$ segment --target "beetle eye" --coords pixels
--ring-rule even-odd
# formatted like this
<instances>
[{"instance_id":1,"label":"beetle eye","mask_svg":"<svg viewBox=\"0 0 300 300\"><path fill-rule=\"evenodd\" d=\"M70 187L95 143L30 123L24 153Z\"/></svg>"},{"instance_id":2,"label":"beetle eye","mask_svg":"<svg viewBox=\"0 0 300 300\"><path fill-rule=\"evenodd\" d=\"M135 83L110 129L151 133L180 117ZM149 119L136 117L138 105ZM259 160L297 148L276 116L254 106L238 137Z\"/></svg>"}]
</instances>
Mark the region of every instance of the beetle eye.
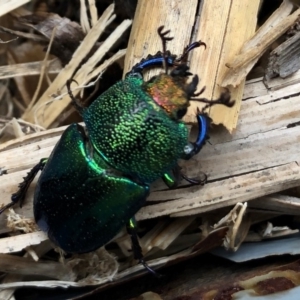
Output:
<instances>
[{"instance_id":1,"label":"beetle eye","mask_svg":"<svg viewBox=\"0 0 300 300\"><path fill-rule=\"evenodd\" d=\"M175 69L172 70L171 75L171 76L176 77L185 77L193 74L189 72L188 73L189 67L187 65L183 64L180 64L182 65L178 65Z\"/></svg>"},{"instance_id":2,"label":"beetle eye","mask_svg":"<svg viewBox=\"0 0 300 300\"><path fill-rule=\"evenodd\" d=\"M180 119L187 113L187 108L183 108L185 109L181 109L177 111L177 118Z\"/></svg>"},{"instance_id":3,"label":"beetle eye","mask_svg":"<svg viewBox=\"0 0 300 300\"><path fill-rule=\"evenodd\" d=\"M151 77L148 81L148 83L152 83L156 80L158 76L155 76Z\"/></svg>"},{"instance_id":4,"label":"beetle eye","mask_svg":"<svg viewBox=\"0 0 300 300\"><path fill-rule=\"evenodd\" d=\"M129 76L132 77L140 79L143 79L143 74L139 72L133 72L135 73L130 73Z\"/></svg>"}]
</instances>

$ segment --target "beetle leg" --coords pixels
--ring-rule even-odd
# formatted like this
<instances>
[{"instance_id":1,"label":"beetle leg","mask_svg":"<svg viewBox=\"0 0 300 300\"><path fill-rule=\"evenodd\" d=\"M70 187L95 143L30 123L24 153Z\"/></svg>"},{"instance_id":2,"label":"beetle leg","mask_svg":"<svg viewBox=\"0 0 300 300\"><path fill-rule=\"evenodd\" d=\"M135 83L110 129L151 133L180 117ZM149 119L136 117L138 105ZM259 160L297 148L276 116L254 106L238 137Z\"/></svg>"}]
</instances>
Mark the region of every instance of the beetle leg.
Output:
<instances>
[{"instance_id":1,"label":"beetle leg","mask_svg":"<svg viewBox=\"0 0 300 300\"><path fill-rule=\"evenodd\" d=\"M48 159L44 158L28 172L27 176L23 178L23 182L19 184L19 190L11 196L11 202L0 209L0 214L4 212L7 209L11 207L18 202L20 203L20 207L22 207L27 191L31 183L39 171L43 169Z\"/></svg>"},{"instance_id":2,"label":"beetle leg","mask_svg":"<svg viewBox=\"0 0 300 300\"><path fill-rule=\"evenodd\" d=\"M156 272L151 268L148 265L145 261L143 256L141 247L139 243L137 234L136 229L136 223L134 218L131 218L128 223L126 227L127 229L127 231L130 236L132 244L132 249L134 257L134 259L138 260L145 268L150 273L156 277L161 277L161 275Z\"/></svg>"},{"instance_id":3,"label":"beetle leg","mask_svg":"<svg viewBox=\"0 0 300 300\"><path fill-rule=\"evenodd\" d=\"M181 177L193 185L204 185L207 181L207 176L206 174L202 172L203 176L204 174L204 179L200 180L202 179L198 180L200 179L190 178L185 175L186 174L181 173Z\"/></svg>"},{"instance_id":4,"label":"beetle leg","mask_svg":"<svg viewBox=\"0 0 300 300\"><path fill-rule=\"evenodd\" d=\"M206 115L204 111L208 108L214 105L219 104L224 105L228 107L232 107L236 101L230 101L230 94L228 90L221 94L219 98L215 100L209 100L205 98L189 98L192 100L196 100L200 102L207 103L202 109L201 111L197 107L197 116L196 114L199 130L197 140L193 143L188 143L185 147L183 156L180 158L187 160L199 153L208 137L207 134L208 128L210 124L210 118ZM203 88L199 93L194 95L198 95L203 92Z\"/></svg>"},{"instance_id":5,"label":"beetle leg","mask_svg":"<svg viewBox=\"0 0 300 300\"><path fill-rule=\"evenodd\" d=\"M164 182L170 189L172 188L176 188L178 184L179 180L180 182L181 176L180 168L178 165L171 171L173 172L168 172L164 174L162 178Z\"/></svg>"},{"instance_id":6,"label":"beetle leg","mask_svg":"<svg viewBox=\"0 0 300 300\"><path fill-rule=\"evenodd\" d=\"M80 115L82 115L83 110L84 108L75 97L72 92L71 87L72 80L73 81L77 83L76 80L72 79L69 80L67 80L66 85L68 93L72 101L71 102L72 106L73 105Z\"/></svg>"},{"instance_id":7,"label":"beetle leg","mask_svg":"<svg viewBox=\"0 0 300 300\"><path fill-rule=\"evenodd\" d=\"M198 108L197 107L197 112L198 132L198 136L196 141L195 142L191 142L189 143L185 146L183 156L180 158L187 160L188 160L195 155L198 154L204 145L207 138L208 138L207 133L210 121L209 117L207 116L203 113L202 114Z\"/></svg>"},{"instance_id":8,"label":"beetle leg","mask_svg":"<svg viewBox=\"0 0 300 300\"><path fill-rule=\"evenodd\" d=\"M207 179L207 175L205 173L201 173L203 174L203 179L199 179L187 177L181 170L181 168L178 164L172 171L172 172L165 173L162 178L165 184L170 188L175 188L178 186L178 182L182 179L186 180L188 182L193 185L203 185L206 183Z\"/></svg>"}]
</instances>

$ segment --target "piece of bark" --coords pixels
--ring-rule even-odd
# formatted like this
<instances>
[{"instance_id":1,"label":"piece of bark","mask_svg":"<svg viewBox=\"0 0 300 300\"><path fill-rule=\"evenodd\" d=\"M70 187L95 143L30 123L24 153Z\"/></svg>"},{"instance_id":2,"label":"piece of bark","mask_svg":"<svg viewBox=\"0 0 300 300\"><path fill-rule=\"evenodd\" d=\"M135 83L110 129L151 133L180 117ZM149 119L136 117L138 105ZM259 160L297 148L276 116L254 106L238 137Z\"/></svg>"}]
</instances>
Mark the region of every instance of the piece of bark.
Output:
<instances>
[{"instance_id":1,"label":"piece of bark","mask_svg":"<svg viewBox=\"0 0 300 300\"><path fill-rule=\"evenodd\" d=\"M266 196L254 200L249 203L249 207L257 208L265 210L280 212L281 214L296 215L300 215L300 198L294 197L278 194L274 194L272 195Z\"/></svg>"},{"instance_id":2,"label":"piece of bark","mask_svg":"<svg viewBox=\"0 0 300 300\"><path fill-rule=\"evenodd\" d=\"M236 54L230 62L227 62L228 69L220 86L226 87L239 85L249 72L258 60L269 47L274 42L281 36L294 24L298 17L300 9L291 14L290 13L293 8L293 3L288 0L284 0L282 4L260 28L252 38L244 44L240 52Z\"/></svg>"},{"instance_id":3,"label":"piece of bark","mask_svg":"<svg viewBox=\"0 0 300 300\"><path fill-rule=\"evenodd\" d=\"M257 17L257 13L260 1L257 0L253 1L249 0L245 1L234 0L228 1L219 0L215 1L202 1L200 6L199 21L196 25L196 33L192 40L200 40L206 43L207 48L198 50L192 52L190 61L191 71L198 74L201 80L201 85L205 85L206 89L202 96L211 99L217 99L223 90L221 84L226 71L227 71L226 63L231 60L234 56L241 48L246 40L250 38L255 32ZM230 88L232 98L237 102L233 108L227 108L223 106L213 106L210 111L210 116L215 124L222 124L231 132L236 128L244 87L244 81L238 87L234 89ZM195 108L200 104L193 101L187 115L184 120L188 122L195 122Z\"/></svg>"},{"instance_id":4,"label":"piece of bark","mask_svg":"<svg viewBox=\"0 0 300 300\"><path fill-rule=\"evenodd\" d=\"M43 63L43 62L39 61L34 62L22 63L10 65L0 66L0 80L22 76L28 76L39 75L41 72L41 67ZM56 74L60 72L62 68L60 63L58 59L54 59L47 62L48 66L47 73L50 74Z\"/></svg>"},{"instance_id":5,"label":"piece of bark","mask_svg":"<svg viewBox=\"0 0 300 300\"><path fill-rule=\"evenodd\" d=\"M20 17L18 20L22 25L25 25L33 29L38 32L45 37L50 41L53 39L52 44L49 50L51 54L55 55L61 62L64 67L70 60L73 54L79 46L83 39L85 35L81 27L78 23L74 22L67 18L64 18L56 14L52 13L37 12L35 13ZM55 34L52 39L52 36L55 29Z\"/></svg>"},{"instance_id":6,"label":"piece of bark","mask_svg":"<svg viewBox=\"0 0 300 300\"><path fill-rule=\"evenodd\" d=\"M298 32L271 52L269 59L268 65L266 70L265 79L268 80L279 75L281 78L285 78L294 73L300 69L300 32Z\"/></svg>"},{"instance_id":7,"label":"piece of bark","mask_svg":"<svg viewBox=\"0 0 300 300\"><path fill-rule=\"evenodd\" d=\"M277 77L270 80L264 81L263 83L268 89L273 91L277 90L281 90L285 87L287 87L291 85L295 85L298 83L300 83L300 70L298 71L286 78Z\"/></svg>"},{"instance_id":8,"label":"piece of bark","mask_svg":"<svg viewBox=\"0 0 300 300\"><path fill-rule=\"evenodd\" d=\"M13 253L21 251L25 248L34 245L39 244L44 241L48 239L47 235L43 232L39 231L31 233L16 235L16 236L4 238L0 239L0 253L4 254L7 253Z\"/></svg>"},{"instance_id":9,"label":"piece of bark","mask_svg":"<svg viewBox=\"0 0 300 300\"><path fill-rule=\"evenodd\" d=\"M266 299L281 299L279 295L275 294L272 298L272 293L283 291L284 295L289 295L289 292L293 292L293 288L296 284L294 278L298 278L300 262L295 260L295 258L278 257L272 260L262 260L258 262L253 261L245 264L236 264L212 255L205 255L200 257L172 267L164 270L164 280L157 280L151 281L148 277L142 278L131 283L127 282L117 288L104 291L101 287L83 296L76 298L76 300L83 299L87 296L97 297L95 293L99 292L98 297L104 300L116 299L123 300L135 297L149 290L159 294L165 300L173 300L212 299L216 300L239 299L253 299L257 298ZM245 298L241 295L238 296L238 292L245 290ZM287 299L297 299L297 292L296 297L284 298ZM141 298L135 298L130 300L136 300ZM264 296L268 298L258 297Z\"/></svg>"}]
</instances>

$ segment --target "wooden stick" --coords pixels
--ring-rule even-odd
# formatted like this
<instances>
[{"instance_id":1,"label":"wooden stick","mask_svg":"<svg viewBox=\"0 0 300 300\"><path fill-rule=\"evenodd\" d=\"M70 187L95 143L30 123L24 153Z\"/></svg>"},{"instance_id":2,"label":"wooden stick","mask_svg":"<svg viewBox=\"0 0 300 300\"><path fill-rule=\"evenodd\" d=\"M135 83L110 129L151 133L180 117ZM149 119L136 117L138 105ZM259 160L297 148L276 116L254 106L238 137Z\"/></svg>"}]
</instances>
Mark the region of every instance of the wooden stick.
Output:
<instances>
[{"instance_id":1,"label":"wooden stick","mask_svg":"<svg viewBox=\"0 0 300 300\"><path fill-rule=\"evenodd\" d=\"M231 86L236 87L243 80L263 54L269 47L273 43L293 24L298 16L300 11L299 9L291 15L290 14L293 8L293 3L288 0L285 0L281 5L268 19L259 29L252 38L247 41L236 55L227 62L228 69L227 69L222 81L221 86L226 87Z\"/></svg>"},{"instance_id":2,"label":"wooden stick","mask_svg":"<svg viewBox=\"0 0 300 300\"><path fill-rule=\"evenodd\" d=\"M49 278L55 278L61 280L75 280L74 275L71 270L71 269L57 262L41 261L37 262L33 262L32 259L4 254L0 254L0 267L2 272L15 274L26 275L30 275L45 276Z\"/></svg>"}]
</instances>

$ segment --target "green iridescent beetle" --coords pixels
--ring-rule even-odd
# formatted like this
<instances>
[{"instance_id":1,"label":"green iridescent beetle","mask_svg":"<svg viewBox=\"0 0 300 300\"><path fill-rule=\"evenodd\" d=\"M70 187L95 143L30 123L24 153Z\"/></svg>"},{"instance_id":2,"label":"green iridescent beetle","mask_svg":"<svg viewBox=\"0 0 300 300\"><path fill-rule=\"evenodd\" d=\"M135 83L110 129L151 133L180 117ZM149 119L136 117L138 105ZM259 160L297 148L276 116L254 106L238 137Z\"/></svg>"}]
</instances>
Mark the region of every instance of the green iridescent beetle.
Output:
<instances>
[{"instance_id":1,"label":"green iridescent beetle","mask_svg":"<svg viewBox=\"0 0 300 300\"><path fill-rule=\"evenodd\" d=\"M12 195L12 202L0 210L0 213L17 202L23 203L28 187L38 172L42 170L34 195L34 216L39 227L46 232L53 242L68 253L83 253L93 251L109 242L126 224L132 240L132 248L134 255L149 271L153 272L144 261L134 227L133 216L143 205L149 193L149 184L162 176L170 186L175 182L169 179L169 172L176 168L178 159L188 159L199 152L205 141L208 127L208 118L198 110L197 117L199 128L198 139L193 143L188 142L188 131L184 123L180 120L186 112L190 100L201 93L195 94L198 83L198 75L194 76L191 82L187 84L187 78L191 75L186 64L181 62L189 51L202 44L197 42L190 45L179 58L166 51L167 34L161 26L158 31L163 43L163 52L146 58L136 65L123 81L118 82L99 97L87 108L80 106L72 95L68 81L68 87L73 103L82 116L86 125L86 130L78 124L72 124L65 131L48 159L42 159L28 174L16 193ZM165 72L144 82L142 78L143 69L154 66L164 66ZM202 98L195 100L207 103L207 106L218 104L233 106L228 93L223 93L219 99L211 101ZM167 68L171 66L175 68L169 74ZM181 176L192 183L197 182Z\"/></svg>"}]
</instances>

